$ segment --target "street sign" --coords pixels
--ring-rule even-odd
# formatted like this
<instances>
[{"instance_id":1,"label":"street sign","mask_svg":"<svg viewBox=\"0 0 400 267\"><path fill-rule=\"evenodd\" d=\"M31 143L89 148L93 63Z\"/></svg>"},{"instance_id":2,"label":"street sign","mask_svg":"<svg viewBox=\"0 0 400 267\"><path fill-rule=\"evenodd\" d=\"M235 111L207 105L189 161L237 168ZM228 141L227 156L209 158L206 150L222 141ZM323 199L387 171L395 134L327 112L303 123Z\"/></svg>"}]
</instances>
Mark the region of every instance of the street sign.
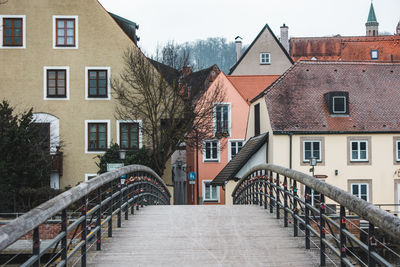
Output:
<instances>
[{"instance_id":1,"label":"street sign","mask_svg":"<svg viewBox=\"0 0 400 267\"><path fill-rule=\"evenodd\" d=\"M189 181L189 184L193 184L194 186L195 182L196 181Z\"/></svg>"},{"instance_id":2,"label":"street sign","mask_svg":"<svg viewBox=\"0 0 400 267\"><path fill-rule=\"evenodd\" d=\"M107 163L107 171L112 171L120 168L124 166L124 163Z\"/></svg>"},{"instance_id":3,"label":"street sign","mask_svg":"<svg viewBox=\"0 0 400 267\"><path fill-rule=\"evenodd\" d=\"M188 175L189 182L190 181L195 181L196 177L196 173L192 171L193 172L189 172Z\"/></svg>"}]
</instances>

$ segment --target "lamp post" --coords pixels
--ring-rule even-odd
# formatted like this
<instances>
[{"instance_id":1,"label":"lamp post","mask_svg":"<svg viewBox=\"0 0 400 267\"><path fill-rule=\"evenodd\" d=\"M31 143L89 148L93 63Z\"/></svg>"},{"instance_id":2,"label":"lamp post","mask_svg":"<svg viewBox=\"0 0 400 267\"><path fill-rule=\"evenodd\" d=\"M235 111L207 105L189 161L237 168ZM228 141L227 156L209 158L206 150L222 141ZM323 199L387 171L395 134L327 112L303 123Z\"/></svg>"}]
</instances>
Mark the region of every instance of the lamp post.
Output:
<instances>
[{"instance_id":1,"label":"lamp post","mask_svg":"<svg viewBox=\"0 0 400 267\"><path fill-rule=\"evenodd\" d=\"M120 149L119 151L119 155L121 160L124 161L126 157L126 150Z\"/></svg>"},{"instance_id":2,"label":"lamp post","mask_svg":"<svg viewBox=\"0 0 400 267\"><path fill-rule=\"evenodd\" d=\"M312 175L314 178L314 167L316 166L317 162L317 158L313 156L311 156L309 160L310 165L311 167Z\"/></svg>"}]
</instances>

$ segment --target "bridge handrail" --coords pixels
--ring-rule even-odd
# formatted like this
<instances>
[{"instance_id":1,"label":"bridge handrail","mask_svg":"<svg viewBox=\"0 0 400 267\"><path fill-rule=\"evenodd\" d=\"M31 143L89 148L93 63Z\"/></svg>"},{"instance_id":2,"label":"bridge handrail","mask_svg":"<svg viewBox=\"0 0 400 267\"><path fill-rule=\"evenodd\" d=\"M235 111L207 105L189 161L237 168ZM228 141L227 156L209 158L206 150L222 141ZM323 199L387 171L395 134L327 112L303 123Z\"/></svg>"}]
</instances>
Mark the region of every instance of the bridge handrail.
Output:
<instances>
[{"instance_id":1,"label":"bridge handrail","mask_svg":"<svg viewBox=\"0 0 400 267\"><path fill-rule=\"evenodd\" d=\"M394 238L400 239L400 219L397 217L381 209L370 203L352 195L348 192L330 184L319 181L311 176L292 169L287 168L272 164L261 164L252 168L239 180L232 193L232 197L236 197L235 196L242 183L249 179L249 176L257 170L266 170L271 171L295 180L320 193L321 193L357 214L362 218L368 220Z\"/></svg>"},{"instance_id":2,"label":"bridge handrail","mask_svg":"<svg viewBox=\"0 0 400 267\"><path fill-rule=\"evenodd\" d=\"M117 170L101 174L94 178L87 181L83 182L76 186L49 200L21 216L13 220L5 226L0 227L0 251L7 247L29 232L48 220L50 218L65 209L70 205L82 198L93 192L100 187L117 179L126 174L137 172L145 172L151 174L163 188L169 199L171 195L164 181L160 178L158 174L148 167L141 165L128 165Z\"/></svg>"}]
</instances>

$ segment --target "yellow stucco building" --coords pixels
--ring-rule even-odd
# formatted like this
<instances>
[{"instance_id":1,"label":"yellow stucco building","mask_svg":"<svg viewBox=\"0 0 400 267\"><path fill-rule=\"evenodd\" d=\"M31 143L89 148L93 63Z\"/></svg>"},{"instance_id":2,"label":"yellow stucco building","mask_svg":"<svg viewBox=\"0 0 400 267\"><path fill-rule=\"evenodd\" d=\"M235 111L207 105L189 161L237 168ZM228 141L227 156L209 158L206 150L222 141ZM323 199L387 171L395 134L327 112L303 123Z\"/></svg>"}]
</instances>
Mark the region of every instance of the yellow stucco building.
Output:
<instances>
[{"instance_id":1,"label":"yellow stucco building","mask_svg":"<svg viewBox=\"0 0 400 267\"><path fill-rule=\"evenodd\" d=\"M33 107L36 121L49 124L51 153L56 153L56 147L61 146L63 153L63 173L53 172L50 186L63 188L67 186L73 186L98 172L95 158L114 142L127 149L134 149L146 143L146 137L142 135L140 130L141 120L129 121L120 121L115 118L115 110L116 102L112 95L110 84L112 78L120 74L124 66L123 55L128 48L141 53L136 44L136 24L106 11L97 0L34 0L11 0L0 6L0 33L0 94L2 99L7 99L18 111ZM167 167L165 180L167 184L171 184L171 178Z\"/></svg>"}]
</instances>

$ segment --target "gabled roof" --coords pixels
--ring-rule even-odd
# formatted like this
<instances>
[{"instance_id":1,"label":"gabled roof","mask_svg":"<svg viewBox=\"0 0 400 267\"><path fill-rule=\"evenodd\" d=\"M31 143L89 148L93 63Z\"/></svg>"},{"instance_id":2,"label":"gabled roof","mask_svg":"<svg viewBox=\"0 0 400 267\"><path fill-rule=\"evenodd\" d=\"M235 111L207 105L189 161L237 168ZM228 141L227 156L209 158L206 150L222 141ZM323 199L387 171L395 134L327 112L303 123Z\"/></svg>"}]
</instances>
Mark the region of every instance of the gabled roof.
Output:
<instances>
[{"instance_id":1,"label":"gabled roof","mask_svg":"<svg viewBox=\"0 0 400 267\"><path fill-rule=\"evenodd\" d=\"M227 78L241 95L247 103L248 103L261 92L270 85L277 79L281 76L279 75L240 75L238 76L226 76Z\"/></svg>"},{"instance_id":2,"label":"gabled roof","mask_svg":"<svg viewBox=\"0 0 400 267\"><path fill-rule=\"evenodd\" d=\"M400 132L400 78L400 64L389 63L355 62L332 62L302 61L297 63L279 79L266 90L265 99L272 129L275 134L292 132L297 133L342 133L349 132L356 133L379 132ZM324 95L330 92L348 92L349 110L349 116L331 116Z\"/></svg>"},{"instance_id":3,"label":"gabled roof","mask_svg":"<svg viewBox=\"0 0 400 267\"><path fill-rule=\"evenodd\" d=\"M211 183L215 185L223 185L226 181L234 179L236 175L240 170L250 159L268 140L268 133L265 133L258 136L253 137L247 141L240 151L235 156L219 173L213 180Z\"/></svg>"},{"instance_id":4,"label":"gabled roof","mask_svg":"<svg viewBox=\"0 0 400 267\"><path fill-rule=\"evenodd\" d=\"M233 73L233 72L236 68L241 62L242 60L246 55L252 48L253 46L260 37L265 30L268 30L273 37L276 42L287 57L289 61L293 64L293 60L292 59L286 50L282 45L280 41L277 38L268 25L269 24L266 24L257 36L246 50L242 55L238 61L236 63L230 70L229 75Z\"/></svg>"},{"instance_id":5,"label":"gabled roof","mask_svg":"<svg viewBox=\"0 0 400 267\"><path fill-rule=\"evenodd\" d=\"M136 29L138 29L138 25L134 22L126 19L110 12L108 12L111 16L132 41L136 44L139 39L136 34Z\"/></svg>"},{"instance_id":6,"label":"gabled roof","mask_svg":"<svg viewBox=\"0 0 400 267\"><path fill-rule=\"evenodd\" d=\"M400 36L392 35L387 36L357 36L343 37L339 36L331 37L312 37L292 38L290 39L291 55L294 61L313 59L313 57L318 60L329 60L336 61L340 60L345 61L367 61L371 60L371 50L378 50L378 59L375 61L400 61Z\"/></svg>"}]
</instances>

